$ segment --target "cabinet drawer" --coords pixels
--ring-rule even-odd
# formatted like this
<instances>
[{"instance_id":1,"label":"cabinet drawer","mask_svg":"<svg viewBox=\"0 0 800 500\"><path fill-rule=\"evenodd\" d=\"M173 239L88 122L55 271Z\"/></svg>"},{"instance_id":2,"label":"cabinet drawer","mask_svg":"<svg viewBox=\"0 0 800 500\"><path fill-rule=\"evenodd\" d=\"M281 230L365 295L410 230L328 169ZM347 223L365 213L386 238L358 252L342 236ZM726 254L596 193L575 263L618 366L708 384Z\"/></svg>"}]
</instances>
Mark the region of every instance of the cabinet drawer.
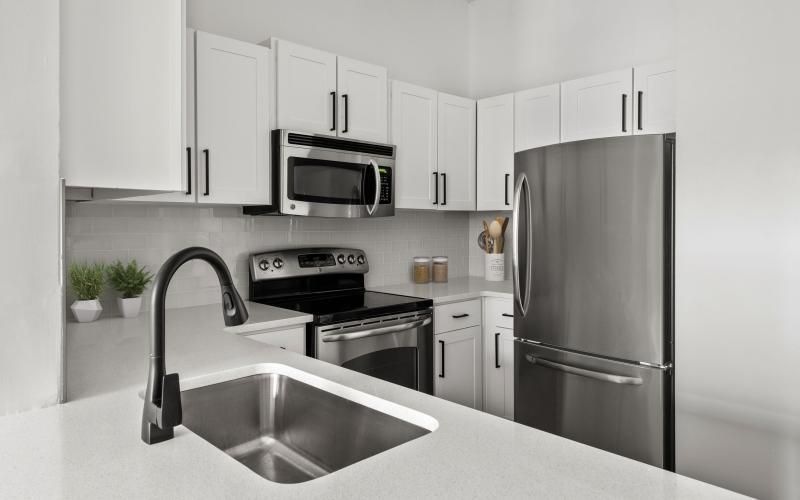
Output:
<instances>
[{"instance_id":1,"label":"cabinet drawer","mask_svg":"<svg viewBox=\"0 0 800 500\"><path fill-rule=\"evenodd\" d=\"M436 306L434 310L435 333L440 333L478 325L481 325L481 300L479 299L465 301Z\"/></svg>"},{"instance_id":2,"label":"cabinet drawer","mask_svg":"<svg viewBox=\"0 0 800 500\"><path fill-rule=\"evenodd\" d=\"M301 354L305 355L306 351L305 346L305 326L300 326L285 330L278 330L252 334L245 337L249 339Z\"/></svg>"},{"instance_id":3,"label":"cabinet drawer","mask_svg":"<svg viewBox=\"0 0 800 500\"><path fill-rule=\"evenodd\" d=\"M485 304L486 308L485 312L486 324L489 328L502 328L513 329L514 312L512 300L499 298L485 298Z\"/></svg>"}]
</instances>

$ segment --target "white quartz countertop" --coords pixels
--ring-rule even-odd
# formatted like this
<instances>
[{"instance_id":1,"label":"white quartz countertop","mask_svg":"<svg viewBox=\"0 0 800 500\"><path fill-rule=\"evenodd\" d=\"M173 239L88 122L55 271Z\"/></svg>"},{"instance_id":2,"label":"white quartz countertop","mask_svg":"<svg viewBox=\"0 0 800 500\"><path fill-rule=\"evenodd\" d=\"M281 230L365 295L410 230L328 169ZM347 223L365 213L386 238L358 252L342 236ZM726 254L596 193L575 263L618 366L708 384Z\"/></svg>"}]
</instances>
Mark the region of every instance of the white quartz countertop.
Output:
<instances>
[{"instance_id":1,"label":"white quartz countertop","mask_svg":"<svg viewBox=\"0 0 800 500\"><path fill-rule=\"evenodd\" d=\"M299 484L276 484L262 478L182 426L175 429L175 439L148 447L140 439L142 402L138 394L145 384L147 347L147 315L131 320L106 320L87 325L70 325L68 330L70 391L73 400L63 405L0 418L0 498L348 498L651 498L735 498L734 493L681 476L330 364L262 344L224 330L217 305L167 311L167 373L180 372L182 384L194 376L260 363L281 363L429 415L439 422L436 431L323 477ZM253 305L250 320L257 323L261 312L277 317L288 312L261 310Z\"/></svg>"},{"instance_id":2,"label":"white quartz countertop","mask_svg":"<svg viewBox=\"0 0 800 500\"><path fill-rule=\"evenodd\" d=\"M486 296L513 299L512 282L510 280L495 282L476 277L460 277L451 279L446 283L432 283L421 285L410 283L391 285L376 288L372 290L383 292L433 299L435 304L441 304L471 299Z\"/></svg>"}]
</instances>

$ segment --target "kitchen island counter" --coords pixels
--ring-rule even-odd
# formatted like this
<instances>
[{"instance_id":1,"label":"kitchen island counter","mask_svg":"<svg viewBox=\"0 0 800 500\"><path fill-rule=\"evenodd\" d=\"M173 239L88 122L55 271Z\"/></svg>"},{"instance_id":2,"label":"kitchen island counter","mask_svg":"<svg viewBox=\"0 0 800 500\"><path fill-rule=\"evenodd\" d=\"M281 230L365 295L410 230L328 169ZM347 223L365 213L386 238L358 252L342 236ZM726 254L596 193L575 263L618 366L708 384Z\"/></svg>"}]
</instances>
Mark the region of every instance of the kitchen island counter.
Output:
<instances>
[{"instance_id":1,"label":"kitchen island counter","mask_svg":"<svg viewBox=\"0 0 800 500\"><path fill-rule=\"evenodd\" d=\"M429 415L440 424L434 432L317 479L297 484L270 483L181 425L175 429L175 438L149 447L140 440L142 401L138 395L145 383L147 320L108 320L95 323L90 330L78 324L68 334L74 337L83 334L83 353L70 356L70 363L80 363L68 370L81 395L66 404L0 418L0 498L335 498L466 498L489 497L520 498L735 498L731 492L465 407L330 364L253 341L225 330L217 308L212 315L210 307L167 311L167 373L180 372L182 383L194 376L260 363L284 364ZM99 386L88 381L110 376L111 380Z\"/></svg>"}]
</instances>

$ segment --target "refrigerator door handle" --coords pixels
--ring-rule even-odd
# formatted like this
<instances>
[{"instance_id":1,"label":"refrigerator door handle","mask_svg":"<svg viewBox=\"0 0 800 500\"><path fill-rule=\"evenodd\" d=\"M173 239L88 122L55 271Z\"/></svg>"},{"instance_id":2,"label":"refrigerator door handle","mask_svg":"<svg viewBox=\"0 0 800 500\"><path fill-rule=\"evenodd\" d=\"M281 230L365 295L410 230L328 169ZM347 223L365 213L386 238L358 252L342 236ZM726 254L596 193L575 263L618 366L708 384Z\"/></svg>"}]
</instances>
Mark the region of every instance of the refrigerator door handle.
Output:
<instances>
[{"instance_id":1,"label":"refrigerator door handle","mask_svg":"<svg viewBox=\"0 0 800 500\"><path fill-rule=\"evenodd\" d=\"M512 235L514 243L512 255L512 269L514 288L514 296L522 316L526 316L529 304L531 273L531 253L532 239L530 223L531 215L530 186L526 175L521 172L515 187L514 198ZM520 257L520 247L523 243L520 239L520 216L522 193L525 192L525 210L527 227L525 228L524 255L526 262L524 287L520 283L519 261Z\"/></svg>"},{"instance_id":2,"label":"refrigerator door handle","mask_svg":"<svg viewBox=\"0 0 800 500\"><path fill-rule=\"evenodd\" d=\"M581 368L551 361L536 357L532 354L525 354L526 360L533 364L538 364L548 368L601 381L625 385L642 385L643 381L642 378L617 375Z\"/></svg>"}]
</instances>

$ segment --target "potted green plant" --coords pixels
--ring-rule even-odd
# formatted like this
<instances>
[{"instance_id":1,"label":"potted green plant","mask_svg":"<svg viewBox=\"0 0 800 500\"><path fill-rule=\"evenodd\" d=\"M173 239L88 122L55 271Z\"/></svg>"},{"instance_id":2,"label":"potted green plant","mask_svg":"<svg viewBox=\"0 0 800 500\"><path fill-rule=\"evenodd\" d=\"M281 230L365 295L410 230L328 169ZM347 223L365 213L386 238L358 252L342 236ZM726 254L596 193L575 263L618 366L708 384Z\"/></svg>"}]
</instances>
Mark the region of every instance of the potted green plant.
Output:
<instances>
[{"instance_id":1,"label":"potted green plant","mask_svg":"<svg viewBox=\"0 0 800 500\"><path fill-rule=\"evenodd\" d=\"M74 263L69 266L69 271L70 285L77 298L70 307L77 322L91 322L98 319L103 309L99 299L104 287L105 279L105 269L103 263L96 263L92 264L84 263Z\"/></svg>"},{"instance_id":2,"label":"potted green plant","mask_svg":"<svg viewBox=\"0 0 800 500\"><path fill-rule=\"evenodd\" d=\"M109 266L107 271L108 279L114 289L122 295L117 298L118 307L123 317L128 318L135 317L139 314L141 307L141 296L145 289L153 279L153 275L143 266L140 267L135 260L130 261L127 265L118 260Z\"/></svg>"}]
</instances>

